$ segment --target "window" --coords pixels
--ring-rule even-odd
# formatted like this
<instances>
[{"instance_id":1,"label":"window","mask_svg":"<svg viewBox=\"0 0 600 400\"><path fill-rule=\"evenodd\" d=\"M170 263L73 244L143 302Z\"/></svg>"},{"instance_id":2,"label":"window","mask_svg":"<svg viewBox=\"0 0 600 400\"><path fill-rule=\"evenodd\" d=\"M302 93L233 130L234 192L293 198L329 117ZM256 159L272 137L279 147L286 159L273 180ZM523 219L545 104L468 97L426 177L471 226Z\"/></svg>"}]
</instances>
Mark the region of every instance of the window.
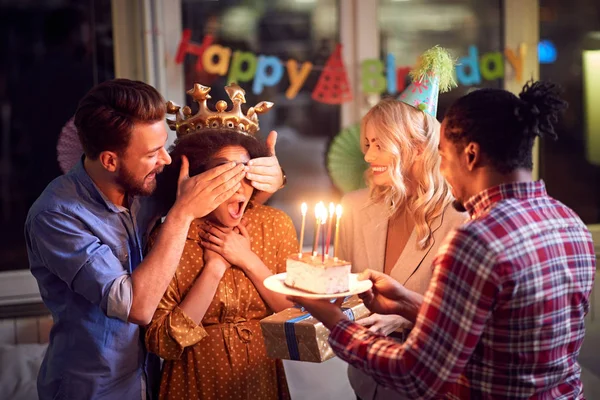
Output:
<instances>
[{"instance_id":1,"label":"window","mask_svg":"<svg viewBox=\"0 0 600 400\"><path fill-rule=\"evenodd\" d=\"M25 217L31 205L50 181L62 173L57 158L57 141L62 129L75 112L79 100L94 84L112 78L114 69L111 16L111 2L107 0L96 0L83 3L74 0L68 1L53 1L3 2L0 6L0 50L3 56L0 60L0 111L2 142L0 157L0 224L0 271L29 268L23 232Z\"/></svg>"},{"instance_id":2,"label":"window","mask_svg":"<svg viewBox=\"0 0 600 400\"><path fill-rule=\"evenodd\" d=\"M182 30L190 30L190 43L201 45L208 35L212 36L213 42L231 50L231 56L226 74L208 73L206 68L199 71L197 66L198 56L187 54L184 61L185 90L190 89L195 82L211 87L212 108L217 100L229 100L223 87L231 80L236 81L246 92L245 110L261 101L272 101L275 105L268 113L260 115L260 139L264 141L271 130L279 132L276 150L278 158L288 177L287 187L273 195L269 204L287 212L294 220L296 226L300 226L300 204L304 201L311 203L321 200L327 201L336 196L335 189L327 174L325 156L328 143L340 130L340 105L324 103L313 99L313 92L326 63L339 41L338 4L337 0L302 1L294 0L260 1L221 1L217 2L182 0ZM245 74L248 64L239 65L236 61L236 55L243 54L253 60L260 56L275 57L282 63L282 77L275 83L257 87L258 72ZM297 94L286 96L290 81L285 64L291 59L297 61L297 70L301 68L304 62L310 62L313 66ZM195 113L197 107L188 95L185 100ZM273 73L273 67L269 67L267 74Z\"/></svg>"},{"instance_id":3,"label":"window","mask_svg":"<svg viewBox=\"0 0 600 400\"><path fill-rule=\"evenodd\" d=\"M569 103L569 107L559 120L557 141L540 140L540 177L546 182L549 193L574 210L586 224L600 224L600 121L598 111L600 107L600 82L599 78L600 64L600 5L597 1L579 0L572 2L565 2L554 0L540 0L540 37L546 40L542 42L542 55L545 57L540 60L540 78L560 84L563 90L563 96Z\"/></svg>"},{"instance_id":4,"label":"window","mask_svg":"<svg viewBox=\"0 0 600 400\"><path fill-rule=\"evenodd\" d=\"M475 2L466 0L436 0L418 1L381 0L378 12L378 22L380 29L380 46L383 58L390 54L394 56L397 69L405 67L404 73L400 72L397 77L406 77L406 73L423 51L435 45L448 49L452 56L458 59L457 76L458 87L440 96L438 110L438 120L442 119L446 110L453 101L466 94L470 89L485 87L503 88L505 74L511 75L515 73L509 68L505 71L504 60L502 6L502 1Z\"/></svg>"}]
</instances>

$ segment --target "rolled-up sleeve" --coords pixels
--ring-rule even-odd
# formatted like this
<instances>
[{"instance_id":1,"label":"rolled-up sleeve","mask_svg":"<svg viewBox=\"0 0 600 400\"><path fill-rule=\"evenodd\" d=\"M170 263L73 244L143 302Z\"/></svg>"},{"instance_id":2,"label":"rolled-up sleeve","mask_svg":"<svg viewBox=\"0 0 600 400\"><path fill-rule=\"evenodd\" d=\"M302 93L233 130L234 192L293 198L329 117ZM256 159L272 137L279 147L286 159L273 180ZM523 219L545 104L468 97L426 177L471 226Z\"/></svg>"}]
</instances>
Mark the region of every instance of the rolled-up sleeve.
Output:
<instances>
[{"instance_id":1,"label":"rolled-up sleeve","mask_svg":"<svg viewBox=\"0 0 600 400\"><path fill-rule=\"evenodd\" d=\"M107 316L113 318L117 318L126 322L128 321L128 318L132 304L133 298L133 290L131 277L129 274L123 275L115 279L112 284L109 293L107 303Z\"/></svg>"},{"instance_id":2,"label":"rolled-up sleeve","mask_svg":"<svg viewBox=\"0 0 600 400\"><path fill-rule=\"evenodd\" d=\"M185 348L194 345L207 336L207 333L202 325L198 325L189 317L185 313L179 306L182 299L177 288L177 277L175 276L171 282L159 304L151 322L147 328L145 338L147 349L166 360L176 360L180 358Z\"/></svg>"},{"instance_id":3,"label":"rolled-up sleeve","mask_svg":"<svg viewBox=\"0 0 600 400\"><path fill-rule=\"evenodd\" d=\"M86 224L74 216L69 214L56 211L46 211L29 220L26 229L26 236L30 247L47 269L67 284L70 289L82 296L92 303L100 306L104 313L110 317L116 317L126 321L131 304L131 288L127 289L127 284L129 273L107 244L102 243L98 237L91 233ZM113 299L109 301L110 293L114 293ZM123 300L125 304L116 304ZM113 289L115 281L118 285Z\"/></svg>"}]
</instances>

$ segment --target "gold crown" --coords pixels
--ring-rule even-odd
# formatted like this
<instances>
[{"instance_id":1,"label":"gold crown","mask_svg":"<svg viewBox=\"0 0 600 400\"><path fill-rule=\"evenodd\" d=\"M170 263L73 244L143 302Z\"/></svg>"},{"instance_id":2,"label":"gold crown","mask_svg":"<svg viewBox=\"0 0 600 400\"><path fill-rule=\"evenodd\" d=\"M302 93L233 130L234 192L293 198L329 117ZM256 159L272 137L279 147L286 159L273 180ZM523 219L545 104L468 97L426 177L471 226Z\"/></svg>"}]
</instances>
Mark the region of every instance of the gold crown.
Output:
<instances>
[{"instance_id":1,"label":"gold crown","mask_svg":"<svg viewBox=\"0 0 600 400\"><path fill-rule=\"evenodd\" d=\"M215 104L216 112L207 107L207 99L212 98L209 94L211 88L196 83L192 89L187 91L199 105L198 112L192 116L192 109L188 106L182 108L171 101L167 102L167 114L177 115L175 120L167 119L168 126L177 133L177 137L182 137L188 134L200 131L205 129L224 128L234 129L253 136L259 130L258 114L266 113L275 105L271 102L263 101L252 107L244 114L241 108L241 104L246 102L245 97L245 92L239 85L232 83L224 88L233 104L232 110L226 111L228 104L225 100L220 100Z\"/></svg>"}]
</instances>

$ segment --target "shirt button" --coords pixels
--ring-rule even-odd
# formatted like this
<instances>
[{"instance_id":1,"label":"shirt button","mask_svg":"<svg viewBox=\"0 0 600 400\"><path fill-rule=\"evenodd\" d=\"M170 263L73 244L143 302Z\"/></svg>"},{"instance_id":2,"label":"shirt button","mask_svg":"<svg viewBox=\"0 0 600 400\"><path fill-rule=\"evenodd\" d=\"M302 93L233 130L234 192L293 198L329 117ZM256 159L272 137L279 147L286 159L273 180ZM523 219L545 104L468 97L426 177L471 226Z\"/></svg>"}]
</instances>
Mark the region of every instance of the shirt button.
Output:
<instances>
[{"instance_id":1,"label":"shirt button","mask_svg":"<svg viewBox=\"0 0 600 400\"><path fill-rule=\"evenodd\" d=\"M229 292L231 295L233 292L233 291L230 287Z\"/></svg>"}]
</instances>

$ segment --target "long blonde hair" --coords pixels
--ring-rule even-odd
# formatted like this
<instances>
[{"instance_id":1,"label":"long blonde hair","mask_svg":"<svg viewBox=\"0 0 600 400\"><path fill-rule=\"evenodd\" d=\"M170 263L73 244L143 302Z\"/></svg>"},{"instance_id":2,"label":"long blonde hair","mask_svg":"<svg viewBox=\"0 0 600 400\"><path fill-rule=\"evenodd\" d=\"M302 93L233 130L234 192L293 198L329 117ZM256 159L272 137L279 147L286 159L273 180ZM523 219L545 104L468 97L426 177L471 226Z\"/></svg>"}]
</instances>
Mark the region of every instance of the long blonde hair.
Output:
<instances>
[{"instance_id":1,"label":"long blonde hair","mask_svg":"<svg viewBox=\"0 0 600 400\"><path fill-rule=\"evenodd\" d=\"M441 215L446 207L453 199L450 188L440 172L440 157L438 152L440 125L436 119L428 114L402 102L392 99L383 99L362 118L360 139L362 151L366 153L366 142L365 133L367 125L374 129L381 150L393 153L393 162L390 171L392 186L378 186L374 184L372 172L368 169L364 177L369 187L371 202L388 205L388 217L394 216L402 206L406 207L413 217L417 236L417 246L421 249L427 248L432 239L431 224L435 218ZM421 169L414 175L416 192L409 197L407 194L406 175L416 160L421 150Z\"/></svg>"}]
</instances>

